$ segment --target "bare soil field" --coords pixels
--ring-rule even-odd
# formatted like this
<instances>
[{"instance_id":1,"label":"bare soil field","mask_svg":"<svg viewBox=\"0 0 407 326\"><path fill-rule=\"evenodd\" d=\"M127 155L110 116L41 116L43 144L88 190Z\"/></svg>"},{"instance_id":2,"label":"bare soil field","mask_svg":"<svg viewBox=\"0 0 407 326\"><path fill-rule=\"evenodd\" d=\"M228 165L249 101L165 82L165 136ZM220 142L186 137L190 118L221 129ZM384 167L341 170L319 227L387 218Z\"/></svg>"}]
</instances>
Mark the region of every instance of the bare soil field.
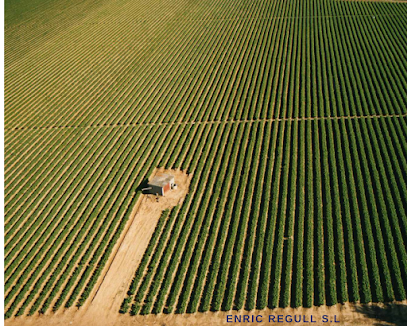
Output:
<instances>
[{"instance_id":1,"label":"bare soil field","mask_svg":"<svg viewBox=\"0 0 407 326\"><path fill-rule=\"evenodd\" d=\"M150 326L177 325L183 326L226 325L233 324L227 321L227 315L248 315L251 321L253 316L262 316L262 322L247 322L234 324L255 325L266 325L275 324L268 322L269 315L274 315L276 321L279 315L296 317L309 321L299 323L287 322L275 322L279 325L328 325L326 324L345 326L358 325L362 326L373 325L405 325L407 321L407 301L384 305L380 304L339 304L329 307L325 306L309 308L286 308L255 310L250 312L242 311L196 313L192 314L179 314L138 316L122 315L117 312L108 314L101 314L101 310L83 307L79 311L75 308L48 315L38 315L30 317L22 317L12 318L5 321L5 326L58 326L62 325L85 326L119 326L142 325ZM330 322L322 322L322 318L325 314ZM310 323L311 317L316 322ZM229 317L231 321L235 317Z\"/></svg>"}]
</instances>

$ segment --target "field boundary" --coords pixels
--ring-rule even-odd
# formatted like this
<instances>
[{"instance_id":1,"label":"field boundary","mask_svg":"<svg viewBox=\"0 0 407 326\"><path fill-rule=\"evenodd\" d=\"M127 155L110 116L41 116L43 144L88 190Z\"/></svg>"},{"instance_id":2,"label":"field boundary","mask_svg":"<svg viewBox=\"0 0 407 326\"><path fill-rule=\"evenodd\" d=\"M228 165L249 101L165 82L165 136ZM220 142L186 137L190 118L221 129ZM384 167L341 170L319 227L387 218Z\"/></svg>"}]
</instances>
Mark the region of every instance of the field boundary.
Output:
<instances>
[{"instance_id":1,"label":"field boundary","mask_svg":"<svg viewBox=\"0 0 407 326\"><path fill-rule=\"evenodd\" d=\"M93 302L94 299L99 291L102 284L105 279L107 274L110 269L113 262L126 236L130 228L133 223L144 197L140 195L130 215L130 217L125 228L117 242L113 250L106 265L105 266L103 271L99 278L98 282L95 286L87 301L89 303Z\"/></svg>"},{"instance_id":2,"label":"field boundary","mask_svg":"<svg viewBox=\"0 0 407 326\"><path fill-rule=\"evenodd\" d=\"M290 122L308 120L337 120L360 119L387 118L399 118L406 117L407 113L403 113L401 114L378 115L342 116L312 117L283 118L250 119L228 120L197 121L162 122L152 123L125 123L103 124L94 124L86 126L71 126L67 125L55 126L31 127L21 127L5 128L5 131L33 130L40 129L38 130L49 129L62 129L66 128L79 129L102 128L117 127L124 127L147 126L185 125L204 124L238 123L270 122L292 121Z\"/></svg>"},{"instance_id":3,"label":"field boundary","mask_svg":"<svg viewBox=\"0 0 407 326\"><path fill-rule=\"evenodd\" d=\"M197 325L201 326L210 324L215 325L228 325L227 319L227 315L234 316L241 316L246 315L251 317L261 315L264 323L269 315L281 315L285 319L286 316L303 316L309 321L312 315L316 322L315 325L325 325L325 323L321 323L321 316L324 315L340 320L340 325L346 326L357 325L364 326L371 325L375 323L384 323L387 319L392 323L405 322L406 300L403 301L396 301L389 303L348 303L338 304L331 306L314 306L310 308L298 307L300 308L277 308L273 309L267 308L260 310L232 310L226 311L185 314L154 314L133 316L117 314L101 321L99 316L76 310L65 311L63 314L40 315L28 318L24 316L10 318L4 321L6 326L31 326L64 325L71 324L79 326L116 326L114 325L126 326L147 325L145 326L174 325L180 326L193 325ZM281 326L288 326L294 323L283 320ZM247 322L246 325L258 325L258 322Z\"/></svg>"}]
</instances>

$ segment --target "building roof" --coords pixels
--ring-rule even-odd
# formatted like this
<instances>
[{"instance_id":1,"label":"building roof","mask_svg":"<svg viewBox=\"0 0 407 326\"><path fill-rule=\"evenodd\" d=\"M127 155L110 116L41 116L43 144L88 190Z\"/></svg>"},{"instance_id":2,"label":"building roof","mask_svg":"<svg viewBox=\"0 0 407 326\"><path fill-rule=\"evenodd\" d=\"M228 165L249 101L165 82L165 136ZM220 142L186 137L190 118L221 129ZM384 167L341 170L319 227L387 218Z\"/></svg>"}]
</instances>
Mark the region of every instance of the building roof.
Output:
<instances>
[{"instance_id":1,"label":"building roof","mask_svg":"<svg viewBox=\"0 0 407 326\"><path fill-rule=\"evenodd\" d=\"M174 176L169 174L162 174L154 177L147 183L150 185L155 185L153 186L163 187L169 183L174 179Z\"/></svg>"}]
</instances>

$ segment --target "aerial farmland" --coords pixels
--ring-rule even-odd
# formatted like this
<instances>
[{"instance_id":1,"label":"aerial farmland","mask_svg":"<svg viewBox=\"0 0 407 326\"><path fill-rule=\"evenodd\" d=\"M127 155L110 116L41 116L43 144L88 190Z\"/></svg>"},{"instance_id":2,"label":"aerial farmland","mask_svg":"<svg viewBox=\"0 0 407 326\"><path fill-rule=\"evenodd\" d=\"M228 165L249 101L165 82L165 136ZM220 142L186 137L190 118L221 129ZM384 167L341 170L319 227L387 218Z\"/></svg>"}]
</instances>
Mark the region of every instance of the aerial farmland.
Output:
<instances>
[{"instance_id":1,"label":"aerial farmland","mask_svg":"<svg viewBox=\"0 0 407 326\"><path fill-rule=\"evenodd\" d=\"M181 325L230 324L227 316L262 315L264 323L270 314L300 314L321 321L322 315L337 316L344 325L371 325L380 319L368 309L392 309L391 325L407 324L407 239L407 1L278 0L5 0L4 179L4 237L5 325Z\"/></svg>"}]
</instances>

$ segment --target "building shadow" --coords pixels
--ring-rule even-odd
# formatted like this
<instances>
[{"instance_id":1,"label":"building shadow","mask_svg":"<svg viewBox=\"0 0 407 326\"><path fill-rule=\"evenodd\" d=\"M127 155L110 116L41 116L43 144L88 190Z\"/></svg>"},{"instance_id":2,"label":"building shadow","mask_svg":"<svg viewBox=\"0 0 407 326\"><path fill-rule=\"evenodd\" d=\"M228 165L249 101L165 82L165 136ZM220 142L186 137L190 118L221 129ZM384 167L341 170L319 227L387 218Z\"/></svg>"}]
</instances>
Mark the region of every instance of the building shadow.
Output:
<instances>
[{"instance_id":1,"label":"building shadow","mask_svg":"<svg viewBox=\"0 0 407 326\"><path fill-rule=\"evenodd\" d=\"M382 326L390 326L388 325L397 326L407 326L407 304L395 303L390 303L382 306L372 305L364 305L356 307L355 311L364 315L369 318L377 320L371 325Z\"/></svg>"}]
</instances>

